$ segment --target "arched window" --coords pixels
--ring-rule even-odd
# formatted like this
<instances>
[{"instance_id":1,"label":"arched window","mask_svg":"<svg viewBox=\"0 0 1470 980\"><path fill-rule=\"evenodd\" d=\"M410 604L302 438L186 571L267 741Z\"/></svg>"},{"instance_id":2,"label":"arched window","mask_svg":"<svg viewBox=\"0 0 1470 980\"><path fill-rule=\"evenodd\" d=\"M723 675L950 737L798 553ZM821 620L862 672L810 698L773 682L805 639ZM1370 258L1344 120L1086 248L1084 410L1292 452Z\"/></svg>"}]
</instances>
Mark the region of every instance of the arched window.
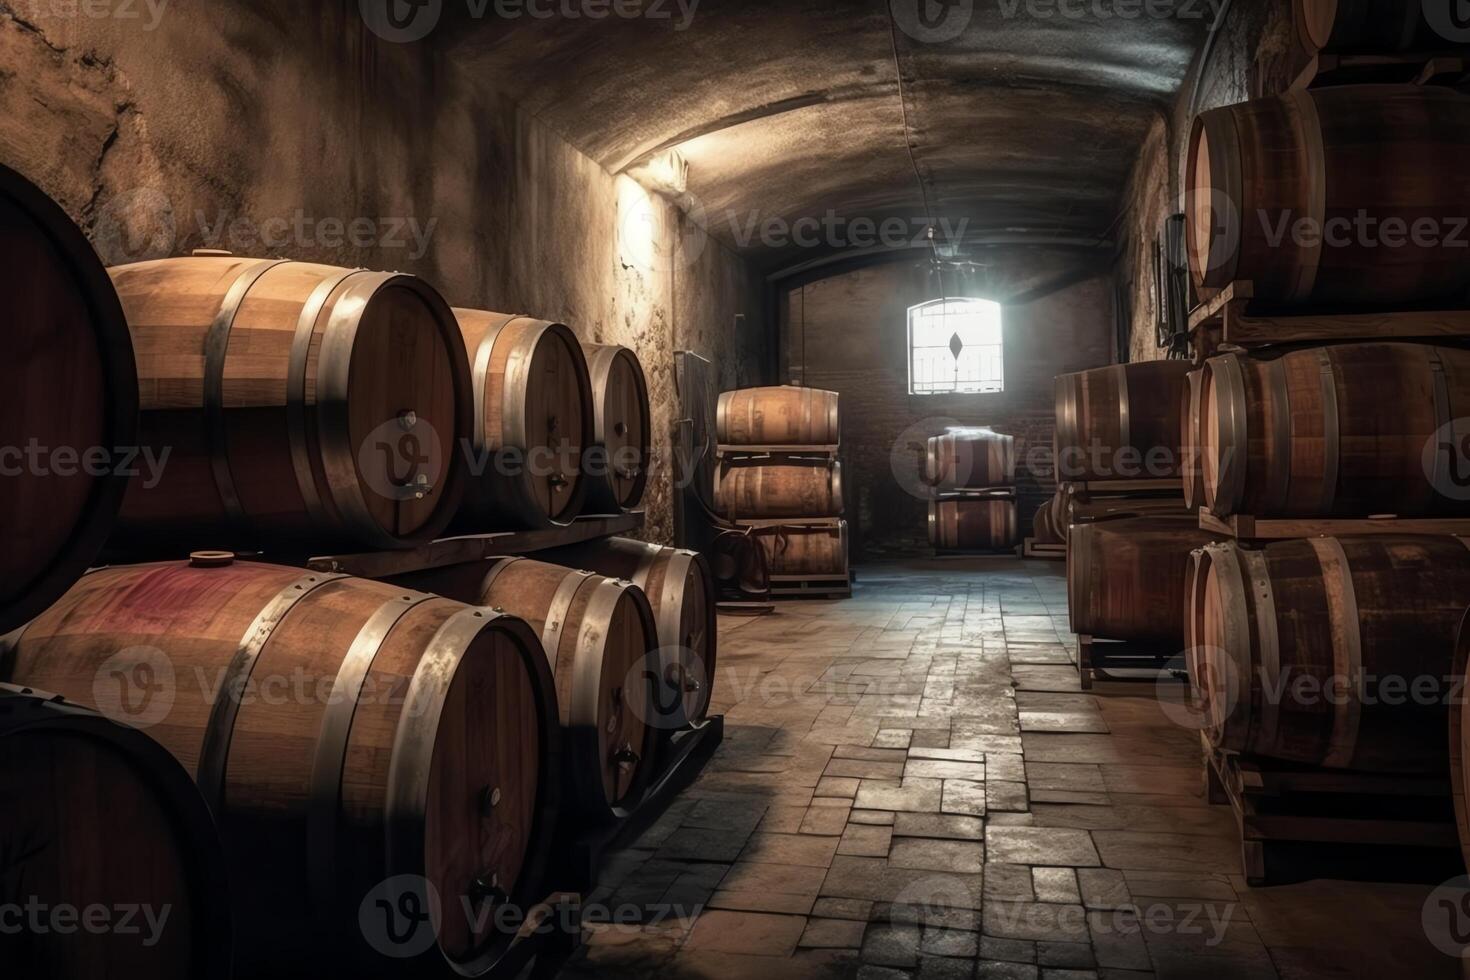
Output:
<instances>
[{"instance_id":1,"label":"arched window","mask_svg":"<svg viewBox=\"0 0 1470 980\"><path fill-rule=\"evenodd\" d=\"M999 392L1004 390L1002 311L999 303L978 299L933 300L908 310L909 366L909 391L914 395Z\"/></svg>"}]
</instances>

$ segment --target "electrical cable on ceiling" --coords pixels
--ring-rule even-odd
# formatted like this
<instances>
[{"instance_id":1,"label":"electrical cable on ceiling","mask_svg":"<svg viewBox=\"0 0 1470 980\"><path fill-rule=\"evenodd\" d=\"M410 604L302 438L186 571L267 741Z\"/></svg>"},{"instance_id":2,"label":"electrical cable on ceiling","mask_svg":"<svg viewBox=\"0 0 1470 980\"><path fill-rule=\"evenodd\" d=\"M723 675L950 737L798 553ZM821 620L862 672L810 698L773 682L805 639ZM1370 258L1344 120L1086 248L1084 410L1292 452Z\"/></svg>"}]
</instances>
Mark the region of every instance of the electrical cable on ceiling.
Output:
<instances>
[{"instance_id":1,"label":"electrical cable on ceiling","mask_svg":"<svg viewBox=\"0 0 1470 980\"><path fill-rule=\"evenodd\" d=\"M916 158L907 110L905 89L898 42L898 29L893 13L891 3L886 8L890 33L890 38L903 130L904 144L919 190L926 217L931 223L926 231L932 257L934 271L938 278L941 300L947 300L943 278L943 271L934 233L933 222L935 218L927 188Z\"/></svg>"}]
</instances>

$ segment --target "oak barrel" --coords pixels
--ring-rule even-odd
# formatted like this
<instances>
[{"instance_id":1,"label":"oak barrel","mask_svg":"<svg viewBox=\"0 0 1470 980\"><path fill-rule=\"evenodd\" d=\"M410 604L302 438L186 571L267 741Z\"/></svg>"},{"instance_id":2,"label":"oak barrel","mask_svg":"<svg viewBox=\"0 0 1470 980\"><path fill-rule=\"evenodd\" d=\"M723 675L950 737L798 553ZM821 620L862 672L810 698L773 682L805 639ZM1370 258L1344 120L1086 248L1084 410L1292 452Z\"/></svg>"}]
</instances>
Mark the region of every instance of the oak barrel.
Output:
<instances>
[{"instance_id":1,"label":"oak barrel","mask_svg":"<svg viewBox=\"0 0 1470 980\"><path fill-rule=\"evenodd\" d=\"M1181 406L1189 365L1179 361L1153 361L1124 364L1056 377L1055 387L1055 455L1058 481L1085 481L1169 479L1180 475Z\"/></svg>"},{"instance_id":2,"label":"oak barrel","mask_svg":"<svg viewBox=\"0 0 1470 980\"><path fill-rule=\"evenodd\" d=\"M717 669L718 631L715 584L709 563L698 553L625 538L612 538L537 553L536 558L573 568L585 568L605 576L632 581L648 598L657 626L660 662L654 707L656 713L677 727L706 720Z\"/></svg>"},{"instance_id":3,"label":"oak barrel","mask_svg":"<svg viewBox=\"0 0 1470 980\"><path fill-rule=\"evenodd\" d=\"M837 461L763 461L750 464L726 465L721 469L716 490L716 510L723 516L731 520L797 517L837 517L843 513L842 465Z\"/></svg>"},{"instance_id":4,"label":"oak barrel","mask_svg":"<svg viewBox=\"0 0 1470 980\"><path fill-rule=\"evenodd\" d=\"M953 427L941 435L928 439L923 475L925 483L942 490L987 489L1013 486L1015 482L1015 437L997 433L987 427L971 428Z\"/></svg>"},{"instance_id":5,"label":"oak barrel","mask_svg":"<svg viewBox=\"0 0 1470 980\"><path fill-rule=\"evenodd\" d=\"M526 620L538 633L555 677L556 699L566 737L566 782L569 817L580 823L606 823L625 817L640 801L653 775L658 731L656 725L666 721L650 708L658 666L658 633L650 602L633 583L525 558L504 558L439 568L404 576L397 581L467 602L503 609Z\"/></svg>"},{"instance_id":6,"label":"oak barrel","mask_svg":"<svg viewBox=\"0 0 1470 980\"><path fill-rule=\"evenodd\" d=\"M642 501L647 485L652 452L651 411L646 379L640 362L634 351L622 346L584 345L591 380L594 409L592 440L596 448L588 452L587 472L588 488L586 507L590 513L614 513L633 510Z\"/></svg>"},{"instance_id":7,"label":"oak barrel","mask_svg":"<svg viewBox=\"0 0 1470 980\"><path fill-rule=\"evenodd\" d=\"M1039 507L1033 519L1033 526L1032 537L1037 545L1048 545L1065 544L1065 537L1059 533L1053 519L1053 500L1049 499Z\"/></svg>"},{"instance_id":8,"label":"oak barrel","mask_svg":"<svg viewBox=\"0 0 1470 980\"><path fill-rule=\"evenodd\" d=\"M1446 767L1456 632L1470 597L1470 543L1454 536L1371 536L1355 538L1315 537L1246 550L1233 543L1210 545L1197 602L1195 661L1200 668L1207 736L1221 749L1328 768L1388 772L1443 773Z\"/></svg>"},{"instance_id":9,"label":"oak barrel","mask_svg":"<svg viewBox=\"0 0 1470 980\"><path fill-rule=\"evenodd\" d=\"M1293 0L1293 19L1303 47L1310 53L1353 54L1379 54L1393 52L1427 52L1447 49L1455 46L1453 42L1439 33L1425 14L1431 5L1437 5L1443 13L1443 25L1454 25L1451 12L1454 0Z\"/></svg>"},{"instance_id":10,"label":"oak barrel","mask_svg":"<svg viewBox=\"0 0 1470 980\"><path fill-rule=\"evenodd\" d=\"M479 976L499 962L509 940L494 919L464 914L465 903L512 902L524 909L544 898L561 762L553 679L536 636L522 620L381 583L200 554L193 562L111 567L89 573L57 605L7 640L0 652L0 675L90 703L112 717L143 727L191 773L217 819L228 861L240 975L311 975L331 964L356 964L369 974L412 966L445 976ZM358 914L380 900L394 907L442 908L438 921L388 924Z\"/></svg>"},{"instance_id":11,"label":"oak barrel","mask_svg":"<svg viewBox=\"0 0 1470 980\"><path fill-rule=\"evenodd\" d=\"M1189 372L1181 406L1181 471L1184 503L1186 508L1194 510L1204 505L1205 495L1200 436L1201 401L1205 387L1205 371L1201 369Z\"/></svg>"},{"instance_id":12,"label":"oak barrel","mask_svg":"<svg viewBox=\"0 0 1470 980\"><path fill-rule=\"evenodd\" d=\"M717 401L716 430L719 443L734 446L764 445L833 446L840 444L840 397L837 392L794 386L779 386L741 389L722 393Z\"/></svg>"},{"instance_id":13,"label":"oak barrel","mask_svg":"<svg viewBox=\"0 0 1470 980\"><path fill-rule=\"evenodd\" d=\"M715 535L706 552L719 597L735 601L746 601L767 597L770 592L769 564L764 550L750 529L725 529Z\"/></svg>"},{"instance_id":14,"label":"oak barrel","mask_svg":"<svg viewBox=\"0 0 1470 980\"><path fill-rule=\"evenodd\" d=\"M1014 549L1019 541L1017 506L1013 497L993 497L978 499L954 498L929 501L928 529L931 546L943 551L1001 551Z\"/></svg>"},{"instance_id":15,"label":"oak barrel","mask_svg":"<svg viewBox=\"0 0 1470 980\"><path fill-rule=\"evenodd\" d=\"M248 550L314 547L400 548L433 538L448 524L462 494L464 466L457 442L469 432L471 395L462 342L446 303L426 282L409 275L343 269L310 263L204 255L123 265L110 270L135 343L142 406L142 445L169 457L155 476L132 481L113 544L128 553L181 556L202 543Z\"/></svg>"},{"instance_id":16,"label":"oak barrel","mask_svg":"<svg viewBox=\"0 0 1470 980\"><path fill-rule=\"evenodd\" d=\"M1199 530L1194 515L1152 516L1076 525L1070 529L1067 563L1067 592L1071 627L1075 633L1111 639L1181 645L1184 638L1186 580L1192 551L1210 542L1212 536Z\"/></svg>"},{"instance_id":17,"label":"oak barrel","mask_svg":"<svg viewBox=\"0 0 1470 980\"><path fill-rule=\"evenodd\" d=\"M1297 350L1271 358L1226 353L1206 361L1201 420L1202 462L1205 502L1216 515L1248 514L1260 517L1364 517L1376 514L1470 516L1470 474L1464 473L1470 428L1462 420L1470 414L1470 351L1416 344L1370 343Z\"/></svg>"},{"instance_id":18,"label":"oak barrel","mask_svg":"<svg viewBox=\"0 0 1470 980\"><path fill-rule=\"evenodd\" d=\"M473 473L455 529L466 534L513 528L539 529L571 523L579 515L588 489L583 454L592 441L595 425L592 384L583 348L567 325L520 316L456 308L474 382L474 420L470 452Z\"/></svg>"},{"instance_id":19,"label":"oak barrel","mask_svg":"<svg viewBox=\"0 0 1470 980\"><path fill-rule=\"evenodd\" d=\"M0 289L6 298L6 353L0 373L0 512L6 516L5 548L0 551L0 634L27 621L64 593L94 560L112 529L127 487L138 437L138 377L124 313L100 259L63 209L18 173L0 165Z\"/></svg>"},{"instance_id":20,"label":"oak barrel","mask_svg":"<svg viewBox=\"0 0 1470 980\"><path fill-rule=\"evenodd\" d=\"M172 757L144 734L52 695L0 684L0 855L0 897L23 906L32 901L45 910L104 908L115 928L33 929L25 916L13 924L22 930L0 939L7 975L61 980L155 978L226 978L230 977L230 912L223 853L209 810L188 775Z\"/></svg>"},{"instance_id":21,"label":"oak barrel","mask_svg":"<svg viewBox=\"0 0 1470 980\"><path fill-rule=\"evenodd\" d=\"M1466 794L1470 786L1470 699L1462 694L1458 701L1450 705L1449 723L1450 731L1449 744L1450 782L1459 840L1468 867L1470 867L1470 797ZM1460 684L1462 693L1470 681L1470 611L1466 611L1457 628L1451 683Z\"/></svg>"},{"instance_id":22,"label":"oak barrel","mask_svg":"<svg viewBox=\"0 0 1470 980\"><path fill-rule=\"evenodd\" d=\"M1463 302L1470 287L1465 202L1470 199L1470 169L1462 165L1470 149L1470 98L1445 87L1405 85L1353 85L1307 89L1201 113L1194 122L1188 154L1186 203L1188 254L1196 285L1220 289L1236 280L1251 280L1257 303L1278 307L1359 309L1439 302Z\"/></svg>"},{"instance_id":23,"label":"oak barrel","mask_svg":"<svg viewBox=\"0 0 1470 980\"><path fill-rule=\"evenodd\" d=\"M850 541L848 524L843 519L820 524L797 524L760 528L753 532L766 557L766 564L770 575L810 578L845 577L849 570Z\"/></svg>"}]
</instances>

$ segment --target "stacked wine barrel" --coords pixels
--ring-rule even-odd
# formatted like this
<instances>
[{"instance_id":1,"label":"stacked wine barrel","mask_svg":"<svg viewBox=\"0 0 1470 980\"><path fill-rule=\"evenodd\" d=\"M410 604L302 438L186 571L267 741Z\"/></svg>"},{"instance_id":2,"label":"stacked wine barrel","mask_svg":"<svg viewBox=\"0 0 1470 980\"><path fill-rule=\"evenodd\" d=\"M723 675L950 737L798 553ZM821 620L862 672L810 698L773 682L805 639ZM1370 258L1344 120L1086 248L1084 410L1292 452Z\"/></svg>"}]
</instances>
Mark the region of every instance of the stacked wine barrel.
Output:
<instances>
[{"instance_id":1,"label":"stacked wine barrel","mask_svg":"<svg viewBox=\"0 0 1470 980\"><path fill-rule=\"evenodd\" d=\"M1050 504L1047 524L1067 540L1068 599L1072 628L1078 635L1178 647L1184 640L1183 581L1191 552L1209 540L1184 505L1181 489L1181 408L1187 383L1188 364L1164 361L1119 365L1057 377L1055 455L1059 489Z\"/></svg>"},{"instance_id":2,"label":"stacked wine barrel","mask_svg":"<svg viewBox=\"0 0 1470 980\"><path fill-rule=\"evenodd\" d=\"M939 552L994 552L1013 551L1019 542L1015 476L1015 442L1012 436L997 433L988 427L952 427L942 434L928 439L922 475L932 494L929 504L929 542Z\"/></svg>"},{"instance_id":3,"label":"stacked wine barrel","mask_svg":"<svg viewBox=\"0 0 1470 980\"><path fill-rule=\"evenodd\" d=\"M1470 528L1465 462L1470 438L1470 354L1460 344L1401 343L1403 315L1426 309L1465 310L1470 296L1470 272L1458 234L1470 196L1470 173L1459 163L1470 148L1470 96L1430 85L1328 85L1204 112L1193 122L1186 167L1186 234L1192 277L1202 296L1249 280L1252 311L1284 334L1297 322L1333 323L1341 334L1330 346L1306 346L1285 335L1277 346L1229 350L1202 358L1181 401L1186 495L1206 525L1244 530L1273 520L1272 541L1237 540L1223 531L1186 566L1184 604L1191 683L1213 756L1331 771L1340 786L1369 773L1378 786L1353 804L1399 818L1409 797L1392 793L1393 776L1451 777L1463 841L1470 856L1470 822L1464 803L1463 680L1470 639L1462 623L1470 597L1470 538L1453 536ZM1433 41L1433 4L1359 4L1294 0L1299 35L1313 53L1395 55ZM1438 531L1436 535L1405 533L1407 518ZM1276 237L1285 219L1310 231ZM1415 231L1398 241L1394 225Z\"/></svg>"},{"instance_id":4,"label":"stacked wine barrel","mask_svg":"<svg viewBox=\"0 0 1470 980\"><path fill-rule=\"evenodd\" d=\"M715 491L716 512L726 520L749 528L765 552L774 596L795 594L813 583L824 583L830 594L843 592L850 581L849 542L842 482L839 394L818 389L787 386L735 390L720 394L716 424L720 458Z\"/></svg>"},{"instance_id":5,"label":"stacked wine barrel","mask_svg":"<svg viewBox=\"0 0 1470 980\"><path fill-rule=\"evenodd\" d=\"M201 553L188 561L108 567L88 574L52 608L6 639L0 654L0 678L90 704L145 730L193 779L218 828L229 885L236 976L278 976L283 961L320 971L349 964L372 976L413 965L469 977L485 974L500 961L512 938L494 916L453 915L377 930L359 912L365 906L459 909L512 902L525 909L546 896L564 762L555 676L534 630L522 619L402 587ZM149 819L147 810L188 805L165 781L172 768L143 758L120 738L66 750L79 775L66 783L77 808L99 787L118 793L104 802L110 812L135 812L161 843L146 869L116 867L165 894L191 888L204 897L206 849L185 838L193 824ZM136 762L156 784L156 802L146 801L128 773L115 767L104 785L89 757L105 751ZM200 897L185 910L195 929L207 929L211 904ZM205 962L211 953L197 937L172 954ZM26 793L45 805L32 779Z\"/></svg>"},{"instance_id":6,"label":"stacked wine barrel","mask_svg":"<svg viewBox=\"0 0 1470 980\"><path fill-rule=\"evenodd\" d=\"M588 485L586 512L593 514L616 514L634 511L641 502L647 488L652 454L652 431L650 402L646 379L640 360L631 349L622 346L586 344L584 348L592 387L593 414L592 449L587 455L586 466Z\"/></svg>"}]
</instances>

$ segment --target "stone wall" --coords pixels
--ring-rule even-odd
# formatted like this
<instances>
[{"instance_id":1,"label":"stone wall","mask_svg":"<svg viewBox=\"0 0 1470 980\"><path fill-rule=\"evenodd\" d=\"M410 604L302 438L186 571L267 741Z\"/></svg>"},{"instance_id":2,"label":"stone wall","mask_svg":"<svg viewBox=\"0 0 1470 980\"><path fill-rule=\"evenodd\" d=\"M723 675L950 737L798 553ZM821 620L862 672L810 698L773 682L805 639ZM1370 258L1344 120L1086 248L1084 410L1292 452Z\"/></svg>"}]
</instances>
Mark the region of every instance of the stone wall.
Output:
<instances>
[{"instance_id":1,"label":"stone wall","mask_svg":"<svg viewBox=\"0 0 1470 980\"><path fill-rule=\"evenodd\" d=\"M1155 325L1158 314L1154 291L1153 248L1166 217L1183 211L1184 168L1193 116L1191 110L1202 111L1244 101L1264 91L1278 91L1303 56L1296 48L1290 0L1235 0L1200 74L1197 59L1170 110L1159 114L1149 132L1125 193L1118 262L1115 272L1131 311L1129 338L1130 360L1160 359L1167 354L1157 345Z\"/></svg>"},{"instance_id":2,"label":"stone wall","mask_svg":"<svg viewBox=\"0 0 1470 980\"><path fill-rule=\"evenodd\" d=\"M1110 282L1085 257L1023 249L987 253L978 274L945 278L944 295L1000 299L1032 292L1047 294L1004 306L1004 392L992 394L912 396L908 392L907 312L910 307L940 297L940 286L927 261L906 260L843 274L786 290L781 305L783 371L787 381L841 392L847 514L857 555L868 558L929 553L926 502L917 494L913 476L926 439L953 424L986 425L1016 437L1021 524L1028 535L1033 513L1055 490L1050 448L1054 429L1053 376L1111 363L1113 324ZM1052 292L1046 284L1071 281Z\"/></svg>"},{"instance_id":3,"label":"stone wall","mask_svg":"<svg viewBox=\"0 0 1470 980\"><path fill-rule=\"evenodd\" d=\"M632 346L648 372L659 455L647 502L650 538L667 541L671 534L670 429L674 415L673 350L690 348L715 361L724 388L759 383L769 358L760 279L720 244L691 231L681 213L624 177L614 177L519 109L511 98L485 89L426 45L386 43L363 27L356 2L205 2L201 0L0 0L0 161L30 177L64 206L111 263L189 253L201 247L417 273L435 284L452 303L566 320L584 340Z\"/></svg>"}]
</instances>

